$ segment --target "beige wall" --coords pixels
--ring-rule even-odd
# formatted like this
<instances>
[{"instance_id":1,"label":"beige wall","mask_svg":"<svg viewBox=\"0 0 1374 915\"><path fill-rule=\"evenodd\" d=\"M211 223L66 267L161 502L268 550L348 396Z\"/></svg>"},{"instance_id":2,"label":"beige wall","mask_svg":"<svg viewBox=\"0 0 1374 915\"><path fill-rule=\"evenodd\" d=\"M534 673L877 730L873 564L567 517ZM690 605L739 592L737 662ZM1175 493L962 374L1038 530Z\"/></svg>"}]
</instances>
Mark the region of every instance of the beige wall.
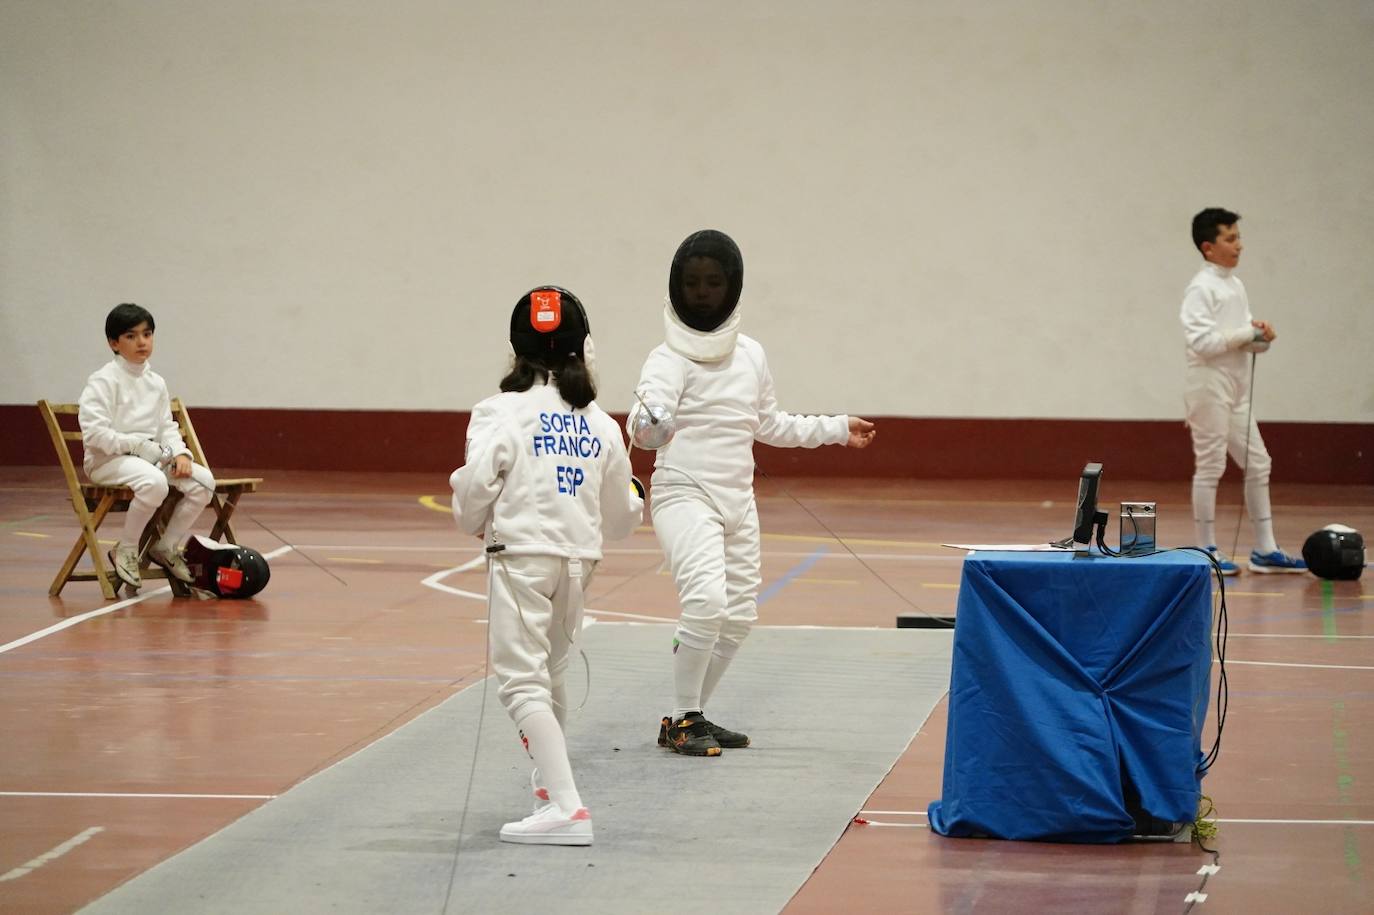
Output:
<instances>
[{"instance_id":1,"label":"beige wall","mask_svg":"<svg viewBox=\"0 0 1374 915\"><path fill-rule=\"evenodd\" d=\"M1281 340L1259 362L1258 415L1273 420L1374 421L1374 3L1103 2L500 3L334 0L0 0L0 404L73 397L104 356L102 316L116 301L140 301L159 318L157 367L191 403L216 406L463 410L496 388L510 304L530 285L558 281L582 295L596 328L604 407L623 411L645 353L660 340L659 310L672 249L693 228L727 229L745 252L745 330L765 342L785 408L912 416L1172 418L1181 414L1180 293L1198 262L1187 236L1189 216L1205 204L1239 209L1247 248L1242 268L1256 314L1277 324Z\"/></svg>"}]
</instances>

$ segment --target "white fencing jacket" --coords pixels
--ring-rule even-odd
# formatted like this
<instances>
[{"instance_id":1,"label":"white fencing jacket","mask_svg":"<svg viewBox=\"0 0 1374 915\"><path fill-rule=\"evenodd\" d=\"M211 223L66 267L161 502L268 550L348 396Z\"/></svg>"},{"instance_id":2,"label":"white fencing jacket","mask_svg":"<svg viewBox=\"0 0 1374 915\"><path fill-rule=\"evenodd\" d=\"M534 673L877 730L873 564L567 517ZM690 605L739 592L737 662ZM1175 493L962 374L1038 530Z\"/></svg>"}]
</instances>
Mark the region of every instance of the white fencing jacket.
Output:
<instances>
[{"instance_id":1,"label":"white fencing jacket","mask_svg":"<svg viewBox=\"0 0 1374 915\"><path fill-rule=\"evenodd\" d=\"M628 536L643 519L643 501L631 490L631 467L618 425L594 402L578 410L564 402L551 381L522 392L502 392L475 405L468 425L465 464L451 474L453 512L460 528L470 534L483 533L488 544L503 543L510 555L535 554L600 560L603 537L614 540Z\"/></svg>"},{"instance_id":2,"label":"white fencing jacket","mask_svg":"<svg viewBox=\"0 0 1374 915\"><path fill-rule=\"evenodd\" d=\"M703 333L684 325L669 304L664 310L665 342L651 351L643 367L637 391L646 403L664 404L673 414L677 428L674 438L656 452L654 484L692 482L703 489L726 518L739 519L753 500L754 441L780 447L814 447L848 442L849 416L792 415L779 409L762 344L739 332L740 309L715 331ZM636 413L643 408L635 401L626 428L633 429Z\"/></svg>"},{"instance_id":3,"label":"white fencing jacket","mask_svg":"<svg viewBox=\"0 0 1374 915\"><path fill-rule=\"evenodd\" d=\"M131 453L139 441L149 439L171 449L174 455L191 455L171 414L169 393L164 379L150 368L149 363L135 364L116 354L112 360L90 375L79 399L78 417L84 449L83 465L87 473L114 457Z\"/></svg>"},{"instance_id":4,"label":"white fencing jacket","mask_svg":"<svg viewBox=\"0 0 1374 915\"><path fill-rule=\"evenodd\" d=\"M1207 261L1190 282L1185 292L1180 315L1185 334L1187 365L1192 366L1211 366L1242 374L1248 366L1247 352L1251 349L1255 332L1245 287L1231 269Z\"/></svg>"}]
</instances>

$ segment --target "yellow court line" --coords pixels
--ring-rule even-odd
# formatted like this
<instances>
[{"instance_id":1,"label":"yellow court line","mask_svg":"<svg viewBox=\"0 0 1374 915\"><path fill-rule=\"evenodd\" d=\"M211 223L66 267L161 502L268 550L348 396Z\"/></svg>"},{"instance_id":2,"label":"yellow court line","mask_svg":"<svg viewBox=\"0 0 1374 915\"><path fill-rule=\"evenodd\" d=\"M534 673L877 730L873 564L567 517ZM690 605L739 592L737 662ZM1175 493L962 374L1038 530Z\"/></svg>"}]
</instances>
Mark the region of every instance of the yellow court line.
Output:
<instances>
[{"instance_id":1,"label":"yellow court line","mask_svg":"<svg viewBox=\"0 0 1374 915\"><path fill-rule=\"evenodd\" d=\"M1279 597L1284 596L1284 592L1259 592L1233 591L1228 589L1227 596L1244 596L1267 597Z\"/></svg>"},{"instance_id":2,"label":"yellow court line","mask_svg":"<svg viewBox=\"0 0 1374 915\"><path fill-rule=\"evenodd\" d=\"M328 556L324 559L333 562L359 564L382 564L384 560L365 558Z\"/></svg>"},{"instance_id":3,"label":"yellow court line","mask_svg":"<svg viewBox=\"0 0 1374 915\"><path fill-rule=\"evenodd\" d=\"M437 497L429 495L422 495L418 500L420 505L426 508L446 514L452 514L452 509L451 504L441 504L435 500Z\"/></svg>"},{"instance_id":4,"label":"yellow court line","mask_svg":"<svg viewBox=\"0 0 1374 915\"><path fill-rule=\"evenodd\" d=\"M959 585L956 583L921 583L921 587L929 588L952 589L958 589Z\"/></svg>"},{"instance_id":5,"label":"yellow court line","mask_svg":"<svg viewBox=\"0 0 1374 915\"><path fill-rule=\"evenodd\" d=\"M11 533L18 536L37 538L49 538L51 535L41 533L21 531L12 531Z\"/></svg>"}]
</instances>

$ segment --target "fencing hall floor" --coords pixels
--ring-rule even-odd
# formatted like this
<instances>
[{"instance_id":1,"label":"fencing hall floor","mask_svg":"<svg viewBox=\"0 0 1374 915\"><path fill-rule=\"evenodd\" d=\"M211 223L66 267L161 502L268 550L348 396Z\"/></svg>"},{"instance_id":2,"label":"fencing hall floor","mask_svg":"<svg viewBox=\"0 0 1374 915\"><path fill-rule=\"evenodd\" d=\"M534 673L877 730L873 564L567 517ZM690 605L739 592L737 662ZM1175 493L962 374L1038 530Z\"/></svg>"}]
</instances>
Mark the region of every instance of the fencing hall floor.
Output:
<instances>
[{"instance_id":1,"label":"fencing hall floor","mask_svg":"<svg viewBox=\"0 0 1374 915\"><path fill-rule=\"evenodd\" d=\"M133 600L103 601L93 583L70 583L58 599L46 592L77 531L59 474L45 468L3 468L0 479L0 911L47 913L116 905L180 854L214 851L334 770L362 763L424 722L479 696L485 671L484 583L476 542L458 535L447 513L442 476L266 473L263 491L246 498L237 520L240 540L272 557L272 581L257 601L181 601L152 584ZM893 716L859 687L874 670L837 647L850 631L893 636L897 615L953 616L963 555L941 542L1033 542L1067 535L1076 482L760 479L758 493L765 538L761 628L718 695L758 736L731 772L747 776L720 795L739 794L785 761L814 719L806 701L773 702L788 693L773 648L835 635L833 696L894 761L866 798L827 788L823 828L790 830L789 839L821 840L816 869L791 890L748 899L737 911L833 912L841 907L874 912L1205 911L1363 911L1374 907L1365 855L1374 855L1374 632L1370 580L1332 585L1308 576L1243 575L1228 581L1230 703L1220 758L1203 784L1218 813L1217 858L1194 845L1137 844L1103 847L940 838L926 828L924 810L940 794L945 702L925 717L913 686L912 708ZM676 598L648 528L611 548L590 589L591 639L639 638L676 618ZM697 771L651 745L670 663L665 649L661 668L595 662L587 714L616 716L622 752L642 761L635 797ZM1292 551L1310 531L1334 520L1374 532L1374 488L1274 486L1278 540ZM505 817L505 799L485 793L469 803L459 866L510 854L567 854L569 850L500 848L491 824ZM1148 498L1159 502L1161 543L1190 541L1187 483L1108 484L1102 501ZM626 849L644 853L642 880L666 886L691 848L652 820ZM444 777L462 785L473 756L457 718L448 749L435 749L416 779L385 788L420 794ZM597 729L580 732L573 726L574 767L611 800L616 785L599 781ZM486 714L480 752L516 753L506 718ZM1237 529L1239 485L1224 481L1218 524L1227 550ZM311 866L344 882L348 859L316 841ZM764 883L765 863L737 853L730 879ZM738 827L768 814L743 802L716 809ZM392 896L398 911L443 912L435 900ZM778 777L808 799L808 766ZM615 829L599 827L595 855L615 855ZM319 911L307 889L293 889L289 911ZM412 867L437 855L429 846L395 853ZM620 898L607 884L588 888L590 900ZM638 672L642 686L615 680L617 668ZM435 822L429 844L459 832ZM1249 553L1248 521L1239 527L1239 554ZM434 813L462 816L455 799Z\"/></svg>"}]
</instances>

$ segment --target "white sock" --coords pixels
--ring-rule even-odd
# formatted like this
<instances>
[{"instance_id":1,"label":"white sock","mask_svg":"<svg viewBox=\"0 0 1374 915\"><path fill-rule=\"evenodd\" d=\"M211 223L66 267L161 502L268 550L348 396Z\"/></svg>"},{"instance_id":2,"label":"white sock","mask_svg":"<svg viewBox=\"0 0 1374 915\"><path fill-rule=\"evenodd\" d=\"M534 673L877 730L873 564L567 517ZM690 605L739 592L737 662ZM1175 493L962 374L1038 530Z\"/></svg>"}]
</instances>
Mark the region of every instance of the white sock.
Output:
<instances>
[{"instance_id":1,"label":"white sock","mask_svg":"<svg viewBox=\"0 0 1374 915\"><path fill-rule=\"evenodd\" d=\"M1245 485L1245 496L1247 511L1251 518L1255 536L1257 550L1262 553L1269 554L1279 549L1274 536L1269 486L1268 482L1253 482L1247 481Z\"/></svg>"},{"instance_id":2,"label":"white sock","mask_svg":"<svg viewBox=\"0 0 1374 915\"><path fill-rule=\"evenodd\" d=\"M567 815L575 813L583 804L574 782L563 732L552 712L541 709L527 716L518 725L528 741L528 748L552 801Z\"/></svg>"},{"instance_id":3,"label":"white sock","mask_svg":"<svg viewBox=\"0 0 1374 915\"><path fill-rule=\"evenodd\" d=\"M730 665L732 658L723 656L713 651L703 680L701 695L701 701L703 709L709 701L726 670Z\"/></svg>"},{"instance_id":4,"label":"white sock","mask_svg":"<svg viewBox=\"0 0 1374 915\"><path fill-rule=\"evenodd\" d=\"M1217 489L1215 484L1210 485L1194 483L1192 489L1192 500L1197 546L1205 547L1217 545L1215 533L1215 520Z\"/></svg>"},{"instance_id":5,"label":"white sock","mask_svg":"<svg viewBox=\"0 0 1374 915\"><path fill-rule=\"evenodd\" d=\"M695 648L679 641L675 649L673 666L674 674L675 698L674 720L679 719L689 712L700 712L702 707L703 684L712 656L711 650Z\"/></svg>"}]
</instances>

